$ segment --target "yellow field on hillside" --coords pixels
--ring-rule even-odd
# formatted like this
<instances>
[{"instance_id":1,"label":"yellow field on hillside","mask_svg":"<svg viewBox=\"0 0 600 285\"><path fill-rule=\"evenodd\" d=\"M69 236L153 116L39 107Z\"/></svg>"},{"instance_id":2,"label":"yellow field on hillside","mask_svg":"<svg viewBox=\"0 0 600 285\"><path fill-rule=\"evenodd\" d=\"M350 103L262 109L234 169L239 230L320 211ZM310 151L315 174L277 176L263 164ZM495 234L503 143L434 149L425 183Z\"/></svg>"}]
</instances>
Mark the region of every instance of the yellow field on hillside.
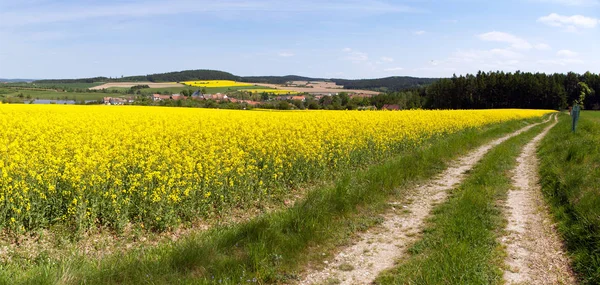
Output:
<instances>
[{"instance_id":1,"label":"yellow field on hillside","mask_svg":"<svg viewBox=\"0 0 600 285\"><path fill-rule=\"evenodd\" d=\"M224 207L234 207L273 197L280 197L286 187L319 178L329 171L364 164L384 158L419 144L429 137L510 120L541 116L552 111L518 110L443 111L360 112L356 111L317 111L273 112L127 106L121 107L99 106L20 105L2 104L0 109L0 209L4 218L0 220L0 227L21 231L43 228L59 222L86 228L101 225L117 228L133 223L156 228L163 228L214 214Z\"/></svg>"},{"instance_id":2,"label":"yellow field on hillside","mask_svg":"<svg viewBox=\"0 0 600 285\"><path fill-rule=\"evenodd\" d=\"M180 82L188 86L199 87L239 87L254 86L254 85L249 83L245 83L228 80L199 80L195 81L190 81Z\"/></svg>"}]
</instances>

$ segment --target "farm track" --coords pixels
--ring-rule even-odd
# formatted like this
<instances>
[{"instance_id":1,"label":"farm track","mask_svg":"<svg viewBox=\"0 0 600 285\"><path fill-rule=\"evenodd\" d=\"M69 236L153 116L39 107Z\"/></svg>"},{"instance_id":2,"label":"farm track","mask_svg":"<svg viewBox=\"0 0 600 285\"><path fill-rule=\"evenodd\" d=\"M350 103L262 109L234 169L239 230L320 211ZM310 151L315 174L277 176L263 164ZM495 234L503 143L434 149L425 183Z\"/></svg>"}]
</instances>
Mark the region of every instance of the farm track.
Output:
<instances>
[{"instance_id":1,"label":"farm track","mask_svg":"<svg viewBox=\"0 0 600 285\"><path fill-rule=\"evenodd\" d=\"M562 248L562 242L557 233L542 195L538 175L538 160L536 156L537 146L544 137L557 123L555 114L555 121L525 146L517 160L517 166L512 172L512 187L508 194L505 209L505 214L508 220L505 236L501 237L501 242L506 246L507 254L505 261L507 267L504 272L504 278L507 284L576 284L575 279L569 265L569 261Z\"/></svg>"},{"instance_id":2,"label":"farm track","mask_svg":"<svg viewBox=\"0 0 600 285\"><path fill-rule=\"evenodd\" d=\"M325 269L306 272L299 284L322 284L328 282L337 282L334 284L371 284L382 271L394 266L396 260L404 256L409 245L413 244L420 236L425 221L435 204L442 202L446 199L448 191L463 181L468 171L472 169L475 164L481 160L486 153L496 146L507 140L524 132L541 123L535 123L527 126L517 131L495 140L482 146L449 164L451 166L431 181L415 189L405 198L412 203L393 203L393 208L383 216L384 220L382 224L359 235L354 244L339 251L333 259L327 263Z\"/></svg>"}]
</instances>

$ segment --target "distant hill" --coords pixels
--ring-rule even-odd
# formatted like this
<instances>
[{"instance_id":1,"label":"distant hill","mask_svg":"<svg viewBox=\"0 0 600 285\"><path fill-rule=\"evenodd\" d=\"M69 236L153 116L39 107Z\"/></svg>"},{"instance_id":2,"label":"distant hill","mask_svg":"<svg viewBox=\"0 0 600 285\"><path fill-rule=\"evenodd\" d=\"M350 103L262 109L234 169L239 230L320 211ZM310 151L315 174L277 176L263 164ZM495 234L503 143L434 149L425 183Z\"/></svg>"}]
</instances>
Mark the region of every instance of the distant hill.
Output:
<instances>
[{"instance_id":1,"label":"distant hill","mask_svg":"<svg viewBox=\"0 0 600 285\"><path fill-rule=\"evenodd\" d=\"M312 78L300 76L292 75L287 75L285 76L251 76L241 77L239 81L245 82L260 83L279 84L283 84L290 81L328 81L328 79L320 78Z\"/></svg>"},{"instance_id":2,"label":"distant hill","mask_svg":"<svg viewBox=\"0 0 600 285\"><path fill-rule=\"evenodd\" d=\"M0 78L0 82L4 83L8 83L25 82L32 82L35 80L33 79L4 79Z\"/></svg>"},{"instance_id":3,"label":"distant hill","mask_svg":"<svg viewBox=\"0 0 600 285\"><path fill-rule=\"evenodd\" d=\"M237 76L227 72L212 70L188 70L184 71L173 72L136 76L131 76L119 78L96 77L92 78L39 80L34 83L82 83L105 82L177 82L195 80L233 80L243 82L278 84L283 84L290 81L330 81L343 86L348 89L364 89L382 91L395 91L408 89L430 84L439 79L433 78L399 77L391 77L375 79L360 79L356 80L340 79L313 78L294 75L280 76Z\"/></svg>"}]
</instances>

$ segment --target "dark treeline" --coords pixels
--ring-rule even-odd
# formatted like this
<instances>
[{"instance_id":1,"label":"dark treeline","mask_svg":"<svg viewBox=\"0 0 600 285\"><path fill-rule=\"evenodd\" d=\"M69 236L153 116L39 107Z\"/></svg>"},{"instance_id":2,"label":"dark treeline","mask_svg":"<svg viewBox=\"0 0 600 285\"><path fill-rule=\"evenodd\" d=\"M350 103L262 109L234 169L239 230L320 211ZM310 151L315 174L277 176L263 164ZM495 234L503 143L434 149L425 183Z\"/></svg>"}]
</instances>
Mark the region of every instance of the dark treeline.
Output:
<instances>
[{"instance_id":1,"label":"dark treeline","mask_svg":"<svg viewBox=\"0 0 600 285\"><path fill-rule=\"evenodd\" d=\"M372 79L346 80L347 79L330 79L338 85L341 85L348 89L362 89L382 91L399 91L413 88L428 85L439 80L435 78L427 78L405 77L386 77L388 78Z\"/></svg>"},{"instance_id":2,"label":"dark treeline","mask_svg":"<svg viewBox=\"0 0 600 285\"><path fill-rule=\"evenodd\" d=\"M575 73L561 74L527 73L518 71L514 73L494 72L480 72L476 75L457 76L447 79L442 79L428 86L425 93L426 98L424 108L437 109L478 109L503 108L564 109L580 96L581 90L580 82L586 83L593 92L585 100L585 109L600 110L600 75L588 73L581 75Z\"/></svg>"},{"instance_id":3,"label":"dark treeline","mask_svg":"<svg viewBox=\"0 0 600 285\"><path fill-rule=\"evenodd\" d=\"M114 79L105 77L94 77L92 78L70 79L51 79L37 80L32 82L35 83L48 83L52 84L69 83L67 84L76 83L85 83L106 82L110 82L114 81Z\"/></svg>"},{"instance_id":4,"label":"dark treeline","mask_svg":"<svg viewBox=\"0 0 600 285\"><path fill-rule=\"evenodd\" d=\"M147 75L147 81L154 82L178 82L196 80L239 80L239 77L227 72L220 71L214 70L187 70L185 71L164 73L158 74Z\"/></svg>"}]
</instances>

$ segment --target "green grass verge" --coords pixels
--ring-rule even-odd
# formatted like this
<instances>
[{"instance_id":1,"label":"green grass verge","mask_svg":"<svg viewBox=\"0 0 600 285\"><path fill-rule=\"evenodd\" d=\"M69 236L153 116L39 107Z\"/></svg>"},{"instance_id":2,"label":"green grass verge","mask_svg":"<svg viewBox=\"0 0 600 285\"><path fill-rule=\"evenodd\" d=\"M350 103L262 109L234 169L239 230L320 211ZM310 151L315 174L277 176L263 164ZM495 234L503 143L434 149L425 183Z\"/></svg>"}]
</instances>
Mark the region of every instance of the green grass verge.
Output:
<instances>
[{"instance_id":1,"label":"green grass verge","mask_svg":"<svg viewBox=\"0 0 600 285\"><path fill-rule=\"evenodd\" d=\"M25 102L36 99L61 100L74 100L78 101L85 100L101 100L105 96L111 96L106 94L93 92L88 93L86 92L60 92L52 90L48 90L22 89L0 88L0 101L5 98L12 98L21 100Z\"/></svg>"},{"instance_id":2,"label":"green grass verge","mask_svg":"<svg viewBox=\"0 0 600 285\"><path fill-rule=\"evenodd\" d=\"M448 201L434 208L433 215L429 220L422 239L409 249L410 256L395 268L378 276L376 284L496 284L502 282L503 251L497 240L504 223L501 207L512 182L508 173L516 164L516 160L524 145L532 139L546 125L544 124L518 136L512 138L491 150L472 170L470 174L461 185L452 191Z\"/></svg>"},{"instance_id":3,"label":"green grass verge","mask_svg":"<svg viewBox=\"0 0 600 285\"><path fill-rule=\"evenodd\" d=\"M211 230L190 236L178 241L149 248L139 248L122 255L115 255L99 261L92 261L80 255L67 256L60 262L47 262L41 261L30 268L4 267L1 276L5 283L51 284L58 283L113 284L180 284L185 283L202 284L278 283L295 279L301 266L307 262L325 258L336 245L349 239L354 232L363 230L381 221L377 215L388 207L387 201L391 195L403 196L408 187L429 178L442 171L448 161L483 143L524 126L525 121L514 121L508 123L491 126L481 130L468 130L431 141L416 149L405 152L381 164L345 174L334 186L316 189L291 208L270 213L237 225L217 227Z\"/></svg>"},{"instance_id":4,"label":"green grass verge","mask_svg":"<svg viewBox=\"0 0 600 285\"><path fill-rule=\"evenodd\" d=\"M559 123L542 142L540 150L540 170L543 192L551 207L553 213L558 223L558 229L565 242L573 263L573 268L583 284L600 284L600 112L585 111L581 113L580 123L575 134L570 131L571 119L568 115L562 115Z\"/></svg>"},{"instance_id":5,"label":"green grass verge","mask_svg":"<svg viewBox=\"0 0 600 285\"><path fill-rule=\"evenodd\" d=\"M11 83L4 85L6 86L15 87L32 88L55 89L86 89L104 84L103 82L96 82L92 83Z\"/></svg>"}]
</instances>

